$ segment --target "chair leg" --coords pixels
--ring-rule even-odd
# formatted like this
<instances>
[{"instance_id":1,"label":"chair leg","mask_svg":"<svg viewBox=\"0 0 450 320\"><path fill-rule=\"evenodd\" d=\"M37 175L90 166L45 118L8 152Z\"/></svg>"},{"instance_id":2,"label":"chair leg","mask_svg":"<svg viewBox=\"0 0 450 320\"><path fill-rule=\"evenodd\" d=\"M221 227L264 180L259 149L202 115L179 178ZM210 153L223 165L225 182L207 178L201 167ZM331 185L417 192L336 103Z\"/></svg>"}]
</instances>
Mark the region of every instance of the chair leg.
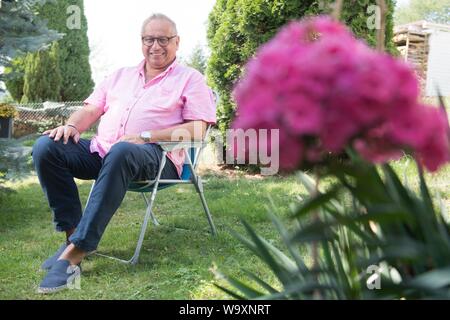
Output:
<instances>
[{"instance_id":1,"label":"chair leg","mask_svg":"<svg viewBox=\"0 0 450 320\"><path fill-rule=\"evenodd\" d=\"M123 260L118 258L105 255L96 253L98 255L112 259L124 263L132 264L133 265L137 264L142 246L149 219L151 218L154 223L158 223L152 211L152 207L155 200L160 178L164 167L166 162L166 153L167 152L163 151L161 162L157 175L155 179L156 180L150 197L150 203L147 199L144 194L145 201L147 204L146 212L139 237L134 254L133 255L130 260Z\"/></svg>"},{"instance_id":2,"label":"chair leg","mask_svg":"<svg viewBox=\"0 0 450 320\"><path fill-rule=\"evenodd\" d=\"M211 232L214 237L218 234L208 207L205 197L204 198L203 186L201 178L197 176L197 180L195 185L198 193L200 197L206 216L207 219L210 226Z\"/></svg>"},{"instance_id":3,"label":"chair leg","mask_svg":"<svg viewBox=\"0 0 450 320\"><path fill-rule=\"evenodd\" d=\"M152 206L156 197L153 194L156 194L156 192L153 192L150 200L150 204L149 202L146 209L146 213L142 224L140 233L136 247L133 255L129 260L125 260L118 258L106 255L100 253L96 253L96 256L97 255L115 260L124 263L134 265L136 265L138 261L143 242L148 224L149 219L154 216L152 212ZM147 198L146 201L147 203Z\"/></svg>"},{"instance_id":4,"label":"chair leg","mask_svg":"<svg viewBox=\"0 0 450 320\"><path fill-rule=\"evenodd\" d=\"M150 213L150 217L152 221L155 226L159 226L160 224L153 212L153 210L151 210ZM143 197L146 204L146 207L149 207L149 203L147 198L143 192L141 193Z\"/></svg>"},{"instance_id":5,"label":"chair leg","mask_svg":"<svg viewBox=\"0 0 450 320\"><path fill-rule=\"evenodd\" d=\"M87 207L89 201L94 188L95 184L96 181L95 180L92 184L88 197L86 201L85 208Z\"/></svg>"},{"instance_id":6,"label":"chair leg","mask_svg":"<svg viewBox=\"0 0 450 320\"><path fill-rule=\"evenodd\" d=\"M130 263L133 265L137 264L139 256L143 242L148 223L150 217L154 218L154 216L152 211L152 207L155 197L153 196L157 193L153 191L150 202L147 206L146 213L144 219L136 248L133 256L130 260Z\"/></svg>"},{"instance_id":7,"label":"chair leg","mask_svg":"<svg viewBox=\"0 0 450 320\"><path fill-rule=\"evenodd\" d=\"M157 221L153 214L152 209L153 204L155 200L161 174L165 165L166 161L166 153L164 150L163 153L160 166L156 177L156 181L153 187L149 204L146 198L147 207L146 212L140 234L138 242L133 256L129 262L134 265L137 264L144 238L148 223L149 218L152 217L153 222Z\"/></svg>"},{"instance_id":8,"label":"chair leg","mask_svg":"<svg viewBox=\"0 0 450 320\"><path fill-rule=\"evenodd\" d=\"M143 242L149 219L151 219L155 225L159 225L159 224L152 212L152 206L156 196L152 196L157 192L153 192L149 203L147 199L144 194L143 196L147 205L146 210L146 214L145 214L137 244L133 256L128 260L126 260L96 252L95 255L111 259L124 263L133 265L137 264L139 258L140 252Z\"/></svg>"},{"instance_id":9,"label":"chair leg","mask_svg":"<svg viewBox=\"0 0 450 320\"><path fill-rule=\"evenodd\" d=\"M97 252L96 252L92 254L99 256L111 259L124 263L130 264L134 264L133 261L134 256L129 260L125 260L115 257L107 255ZM95 180L91 187L85 206L87 206L91 196L93 190L95 185Z\"/></svg>"}]
</instances>

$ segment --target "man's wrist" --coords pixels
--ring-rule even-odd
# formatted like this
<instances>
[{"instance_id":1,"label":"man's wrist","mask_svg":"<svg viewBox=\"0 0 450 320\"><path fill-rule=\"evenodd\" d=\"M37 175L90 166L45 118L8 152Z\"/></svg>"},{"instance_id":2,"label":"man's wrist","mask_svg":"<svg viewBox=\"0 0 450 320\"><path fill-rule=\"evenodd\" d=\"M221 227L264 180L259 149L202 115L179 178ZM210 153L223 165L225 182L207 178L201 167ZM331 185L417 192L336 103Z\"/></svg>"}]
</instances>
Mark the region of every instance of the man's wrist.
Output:
<instances>
[{"instance_id":1,"label":"man's wrist","mask_svg":"<svg viewBox=\"0 0 450 320\"><path fill-rule=\"evenodd\" d=\"M74 128L76 131L77 129L77 133L78 131L80 134L80 132L76 126L71 124L66 124L66 126Z\"/></svg>"},{"instance_id":2,"label":"man's wrist","mask_svg":"<svg viewBox=\"0 0 450 320\"><path fill-rule=\"evenodd\" d=\"M140 133L140 138L146 143L151 143L152 134L151 131L144 131Z\"/></svg>"}]
</instances>

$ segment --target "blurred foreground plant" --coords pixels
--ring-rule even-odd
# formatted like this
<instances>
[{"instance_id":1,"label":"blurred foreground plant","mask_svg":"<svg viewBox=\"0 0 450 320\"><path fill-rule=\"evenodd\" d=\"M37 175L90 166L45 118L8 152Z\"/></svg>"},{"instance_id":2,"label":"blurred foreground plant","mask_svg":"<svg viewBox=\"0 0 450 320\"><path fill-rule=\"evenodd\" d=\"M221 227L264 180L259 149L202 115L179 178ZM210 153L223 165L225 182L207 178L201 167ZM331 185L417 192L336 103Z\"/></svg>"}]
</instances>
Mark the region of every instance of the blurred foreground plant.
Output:
<instances>
[{"instance_id":1,"label":"blurred foreground plant","mask_svg":"<svg viewBox=\"0 0 450 320\"><path fill-rule=\"evenodd\" d=\"M269 267L279 282L278 286L269 285L249 270L245 271L254 284L221 274L237 291L221 288L236 298L290 299L365 299L382 298L389 299L450 298L450 230L443 217L445 213L443 207L435 210L422 173L420 173L420 195L416 194L404 186L392 168L386 164L379 170L374 166L356 158L347 163L335 163L337 182L326 191L318 191L316 181L304 173L300 173L300 179L311 195L294 207L289 229L277 217L276 208L271 209L270 216L280 235L286 250L280 250L258 235L252 227L244 222L249 238L235 233L237 238ZM312 264L301 257L300 252L317 245L318 255ZM351 206L346 195L351 195Z\"/></svg>"},{"instance_id":2,"label":"blurred foreground plant","mask_svg":"<svg viewBox=\"0 0 450 320\"><path fill-rule=\"evenodd\" d=\"M418 84L411 67L388 55L371 49L357 39L341 24L326 17L316 17L288 25L272 40L261 48L257 55L247 66L247 73L235 90L239 111L232 128L251 129L279 129L280 165L285 170L313 169L317 177L316 181L301 173L301 179L311 195L296 206L291 219L297 223L287 229L274 212L269 213L290 255L285 254L257 234L250 225L244 222L249 238L235 234L249 249L267 264L279 281L279 286L270 285L250 271L245 272L256 285L249 285L235 278L220 274L239 292L219 286L235 298L348 299L385 298L450 298L450 230L443 217L443 207L437 210L434 206L422 170L436 171L450 160L448 120L444 110L418 103ZM387 162L404 154L411 154L417 162L420 182L420 195L405 187ZM308 265L298 254L303 247L311 247L313 263ZM326 191L319 190L319 180L330 176L335 183ZM260 148L262 144L272 145L269 140L251 144ZM244 146L235 146L244 148L247 153L256 151Z\"/></svg>"}]
</instances>

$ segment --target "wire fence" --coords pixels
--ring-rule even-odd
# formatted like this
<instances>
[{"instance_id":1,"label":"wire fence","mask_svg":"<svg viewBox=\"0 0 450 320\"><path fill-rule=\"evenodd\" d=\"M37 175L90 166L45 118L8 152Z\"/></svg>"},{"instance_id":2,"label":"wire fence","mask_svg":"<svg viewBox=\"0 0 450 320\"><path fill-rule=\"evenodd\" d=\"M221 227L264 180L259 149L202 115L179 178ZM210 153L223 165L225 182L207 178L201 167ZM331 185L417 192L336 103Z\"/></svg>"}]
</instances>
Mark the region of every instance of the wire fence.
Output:
<instances>
[{"instance_id":1,"label":"wire fence","mask_svg":"<svg viewBox=\"0 0 450 320\"><path fill-rule=\"evenodd\" d=\"M24 137L23 136L45 131L45 130L64 124L71 114L83 107L84 103L81 101L70 101L68 102L50 102L21 104L13 104L18 112L18 116L14 118L14 125L13 136L16 138Z\"/></svg>"}]
</instances>

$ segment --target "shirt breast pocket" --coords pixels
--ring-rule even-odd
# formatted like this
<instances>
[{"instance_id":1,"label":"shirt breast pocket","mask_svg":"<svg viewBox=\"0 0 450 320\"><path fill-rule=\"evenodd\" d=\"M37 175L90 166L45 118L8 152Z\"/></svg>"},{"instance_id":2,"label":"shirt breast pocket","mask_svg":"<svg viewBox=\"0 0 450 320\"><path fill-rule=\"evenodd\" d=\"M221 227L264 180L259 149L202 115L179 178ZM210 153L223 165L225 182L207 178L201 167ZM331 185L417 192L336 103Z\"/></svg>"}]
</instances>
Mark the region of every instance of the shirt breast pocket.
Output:
<instances>
[{"instance_id":1,"label":"shirt breast pocket","mask_svg":"<svg viewBox=\"0 0 450 320\"><path fill-rule=\"evenodd\" d=\"M176 94L175 90L171 90L163 87L158 87L155 91L150 94L148 101L153 110L161 112L171 112L180 107L181 98Z\"/></svg>"}]
</instances>

